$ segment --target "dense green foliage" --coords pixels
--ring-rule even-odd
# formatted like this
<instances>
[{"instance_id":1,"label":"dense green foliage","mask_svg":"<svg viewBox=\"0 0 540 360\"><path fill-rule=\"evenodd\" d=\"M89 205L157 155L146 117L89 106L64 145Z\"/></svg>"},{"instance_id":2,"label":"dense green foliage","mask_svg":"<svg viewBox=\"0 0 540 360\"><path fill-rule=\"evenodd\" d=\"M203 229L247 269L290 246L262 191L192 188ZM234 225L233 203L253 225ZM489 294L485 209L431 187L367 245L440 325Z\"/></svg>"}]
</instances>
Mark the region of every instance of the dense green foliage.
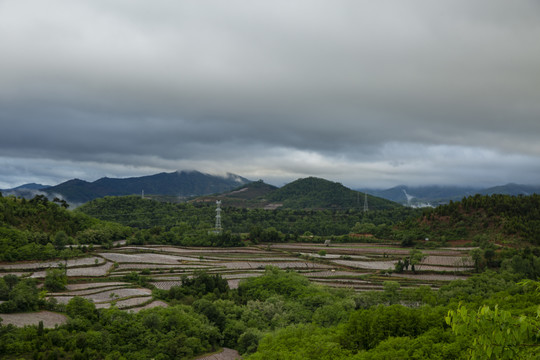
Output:
<instances>
[{"instance_id":1,"label":"dense green foliage","mask_svg":"<svg viewBox=\"0 0 540 360\"><path fill-rule=\"evenodd\" d=\"M9 274L0 279L0 302L0 313L6 313L37 310L40 306L40 301L37 286L37 280L33 279L21 279L13 275Z\"/></svg>"},{"instance_id":2,"label":"dense green foliage","mask_svg":"<svg viewBox=\"0 0 540 360\"><path fill-rule=\"evenodd\" d=\"M363 208L364 200L364 194L350 189L339 183L332 182L327 180L313 177L299 179L288 184L278 189L267 195L268 200L275 202L282 203L284 208L299 209L347 209L354 208L359 209ZM379 198L371 195L367 195L369 207L376 210L391 209L402 206L398 204L385 199Z\"/></svg>"},{"instance_id":3,"label":"dense green foliage","mask_svg":"<svg viewBox=\"0 0 540 360\"><path fill-rule=\"evenodd\" d=\"M62 201L58 201L60 205L42 196L38 196L28 201L23 198L7 197L0 197L0 261L33 260L43 260L59 258L67 258L81 255L87 250L77 246L85 244L110 244L116 240L124 239L131 234L132 230L119 224L101 221L78 212L73 212L66 209Z\"/></svg>"},{"instance_id":4,"label":"dense green foliage","mask_svg":"<svg viewBox=\"0 0 540 360\"><path fill-rule=\"evenodd\" d=\"M539 350L540 340L539 313L540 283L531 281L518 284L519 274L484 272L465 280L453 282L436 291L424 287L400 290L398 283L386 282L382 292L355 293L349 290L335 289L314 285L297 273L268 267L264 275L243 281L237 290L231 290L220 277L200 272L191 279L185 279L181 287L173 287L170 291L154 290L155 295L170 302L172 307L149 309L133 314L114 309L98 310L87 300L75 296L66 307L69 323L54 329L43 329L36 326L21 328L0 325L0 358L139 359L189 359L203 352L213 351L221 346L236 348L248 359L450 359L514 358L534 359ZM26 280L16 280L14 288Z\"/></svg>"},{"instance_id":5,"label":"dense green foliage","mask_svg":"<svg viewBox=\"0 0 540 360\"><path fill-rule=\"evenodd\" d=\"M538 198L471 197L461 203L425 212L420 220L409 220L394 228L399 221L414 212L408 209L363 213L353 210L318 211L225 209L223 223L241 227L233 232L249 232L253 241L284 241L311 229L327 229L334 232L343 223L349 227L344 231L416 240L426 236L453 236L448 225L428 225L438 222L454 223L463 236L471 236L480 246L471 253L478 273L466 280L454 281L435 290L425 286L401 289L396 281L384 281L382 291L358 292L315 285L297 273L269 267L262 276L244 279L236 290L231 290L221 276L198 272L193 278L184 277L181 285L167 291L154 289L154 297L167 301L171 306L130 313L115 309L97 310L91 302L75 296L64 308L70 319L68 324L49 330L35 325L21 328L0 325L0 359L188 359L223 346L237 349L248 359L474 359L506 358L527 359L540 358L540 252L539 248L500 249L493 246L490 235L507 233L509 224L524 224L515 235L532 241L528 231L534 228ZM140 221L142 230L135 229L130 241L134 243L157 242L179 244L198 241L207 245L221 246L240 243L239 236L229 231L218 234L207 234L214 221L214 206L189 204L171 205L132 197L98 199L80 210L131 221ZM5 197L0 203L8 210L2 213L2 229L17 234L30 230L49 236L50 246L57 252L73 240L81 241L81 234L108 225L79 214L65 213L64 207L39 199L33 203ZM45 302L33 279L21 279L9 275L0 279L0 311L9 312L54 308L54 304ZM45 219L54 210L68 225L73 218L85 220L80 227L59 226L38 220L42 211ZM65 275L60 269L48 271L44 285L52 291L65 285ZM123 280L145 286L149 280L146 276L134 272L125 275ZM412 266L424 254L413 248L401 265ZM27 211L38 219L25 219L23 208ZM487 226L479 226L478 219L486 219ZM511 205L524 200L524 205ZM521 282L525 277L533 280Z\"/></svg>"},{"instance_id":6,"label":"dense green foliage","mask_svg":"<svg viewBox=\"0 0 540 360\"><path fill-rule=\"evenodd\" d=\"M540 195L535 194L530 196L520 196L498 195L485 196L477 195L465 198L460 202L454 202L429 210L424 210L424 216L416 221L409 221L406 225L406 229L420 231L436 241L442 239L451 240L464 238L474 240L478 242L487 241L503 243L513 239L528 242L535 245L540 245Z\"/></svg>"},{"instance_id":7,"label":"dense green foliage","mask_svg":"<svg viewBox=\"0 0 540 360\"><path fill-rule=\"evenodd\" d=\"M267 229L271 229L283 235L274 237L269 241L279 241L297 239L299 235L309 232L316 235L327 236L348 234L352 231L370 233L383 238L391 237L393 224L421 213L421 211L403 207L386 210L364 212L354 208L345 210L303 210L281 209L271 210L226 207L221 214L224 228L234 233L262 232ZM183 240L176 240L178 244L190 244L190 238L198 238L214 226L215 218L215 204L191 203L180 204L162 203L132 196L130 197L108 197L90 202L78 208L77 211L105 220L114 221L126 225L144 229L159 227L161 232L169 232L165 237L178 238ZM175 240L164 239L165 242L175 243ZM262 238L257 240L266 241Z\"/></svg>"}]
</instances>

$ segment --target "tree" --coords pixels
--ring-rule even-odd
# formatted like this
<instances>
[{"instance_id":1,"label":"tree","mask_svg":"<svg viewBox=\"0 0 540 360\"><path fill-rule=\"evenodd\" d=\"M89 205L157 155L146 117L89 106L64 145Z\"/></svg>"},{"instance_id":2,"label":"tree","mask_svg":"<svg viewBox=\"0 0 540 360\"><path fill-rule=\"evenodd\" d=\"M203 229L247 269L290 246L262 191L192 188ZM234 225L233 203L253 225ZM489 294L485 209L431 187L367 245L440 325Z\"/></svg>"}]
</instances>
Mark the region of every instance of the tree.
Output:
<instances>
[{"instance_id":1,"label":"tree","mask_svg":"<svg viewBox=\"0 0 540 360\"><path fill-rule=\"evenodd\" d=\"M54 239L53 243L56 249L58 250L62 250L68 243L69 239L65 231L58 231L55 236Z\"/></svg>"},{"instance_id":2,"label":"tree","mask_svg":"<svg viewBox=\"0 0 540 360\"><path fill-rule=\"evenodd\" d=\"M477 272L478 272L485 267L485 263L483 257L482 250L480 249L474 249L469 252L473 261L476 273Z\"/></svg>"},{"instance_id":3,"label":"tree","mask_svg":"<svg viewBox=\"0 0 540 360\"><path fill-rule=\"evenodd\" d=\"M47 289L51 291L59 291L64 290L67 283L67 276L65 271L60 269L48 269L46 272L45 280L44 284Z\"/></svg>"},{"instance_id":4,"label":"tree","mask_svg":"<svg viewBox=\"0 0 540 360\"><path fill-rule=\"evenodd\" d=\"M451 326L453 332L457 335L471 340L469 351L470 359L530 359L534 354L538 354L539 347L538 340L540 325L538 318L533 318L522 315L518 317L513 316L510 312L501 310L496 305L493 310L484 305L477 311L471 311L462 305L455 311L449 311L445 319L447 324ZM537 313L540 317L540 306Z\"/></svg>"},{"instance_id":5,"label":"tree","mask_svg":"<svg viewBox=\"0 0 540 360\"><path fill-rule=\"evenodd\" d=\"M411 269L415 274L416 272L415 266L421 263L425 256L420 250L414 249L410 251L410 255L409 257L410 261Z\"/></svg>"}]
</instances>

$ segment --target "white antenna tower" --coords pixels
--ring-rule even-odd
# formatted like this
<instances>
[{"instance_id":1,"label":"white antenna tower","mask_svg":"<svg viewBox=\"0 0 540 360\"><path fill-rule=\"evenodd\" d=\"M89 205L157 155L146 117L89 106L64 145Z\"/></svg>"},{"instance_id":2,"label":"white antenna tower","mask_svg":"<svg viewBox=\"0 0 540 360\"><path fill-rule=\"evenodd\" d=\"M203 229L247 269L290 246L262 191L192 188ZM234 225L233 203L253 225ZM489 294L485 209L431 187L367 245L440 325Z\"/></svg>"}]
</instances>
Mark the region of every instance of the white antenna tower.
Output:
<instances>
[{"instance_id":1,"label":"white antenna tower","mask_svg":"<svg viewBox=\"0 0 540 360\"><path fill-rule=\"evenodd\" d=\"M363 211L366 212L368 211L368 204L367 193L365 193L364 202Z\"/></svg>"},{"instance_id":2,"label":"white antenna tower","mask_svg":"<svg viewBox=\"0 0 540 360\"><path fill-rule=\"evenodd\" d=\"M220 209L221 202L222 201L218 200L216 202L217 207L216 208L216 215L215 232L217 233L221 233L222 229L221 220L221 207Z\"/></svg>"},{"instance_id":3,"label":"white antenna tower","mask_svg":"<svg viewBox=\"0 0 540 360\"><path fill-rule=\"evenodd\" d=\"M143 188L141 195L141 199L144 199L144 190Z\"/></svg>"}]
</instances>

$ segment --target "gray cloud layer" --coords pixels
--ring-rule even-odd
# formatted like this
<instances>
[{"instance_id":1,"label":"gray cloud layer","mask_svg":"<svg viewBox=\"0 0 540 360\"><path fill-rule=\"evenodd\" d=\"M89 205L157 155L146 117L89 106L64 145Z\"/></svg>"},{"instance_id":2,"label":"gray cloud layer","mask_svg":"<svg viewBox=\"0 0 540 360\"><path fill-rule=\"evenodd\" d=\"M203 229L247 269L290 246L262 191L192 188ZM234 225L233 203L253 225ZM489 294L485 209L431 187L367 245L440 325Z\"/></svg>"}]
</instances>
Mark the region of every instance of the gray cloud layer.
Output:
<instances>
[{"instance_id":1,"label":"gray cloud layer","mask_svg":"<svg viewBox=\"0 0 540 360\"><path fill-rule=\"evenodd\" d=\"M75 177L128 176L186 168L223 172L229 171L278 183L311 174L342 181L351 186L388 186L398 184L493 184L512 181L537 184L540 173L540 44L540 3L533 1L508 2L504 0L390 1L219 1L215 0L171 1L33 1L7 0L0 2L0 79L0 167L0 188L40 179L52 183Z\"/></svg>"}]
</instances>

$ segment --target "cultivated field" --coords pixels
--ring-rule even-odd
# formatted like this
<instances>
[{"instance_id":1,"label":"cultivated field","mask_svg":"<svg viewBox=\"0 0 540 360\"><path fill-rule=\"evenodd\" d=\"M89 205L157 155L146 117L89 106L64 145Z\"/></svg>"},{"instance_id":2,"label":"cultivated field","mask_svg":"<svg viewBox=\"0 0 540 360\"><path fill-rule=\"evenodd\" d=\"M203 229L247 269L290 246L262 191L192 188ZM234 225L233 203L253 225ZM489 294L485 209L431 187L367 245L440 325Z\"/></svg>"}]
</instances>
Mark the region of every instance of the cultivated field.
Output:
<instances>
[{"instance_id":1,"label":"cultivated field","mask_svg":"<svg viewBox=\"0 0 540 360\"><path fill-rule=\"evenodd\" d=\"M151 290L130 282L125 276L134 273L146 276L151 284L160 290L182 285L182 276L192 276L194 272L204 270L212 274L218 274L228 281L231 288L236 288L244 279L261 275L267 266L297 271L316 283L328 286L350 288L356 291L380 290L384 281L389 280L398 281L402 287L429 285L436 288L449 281L464 278L472 269L472 262L465 251L456 248L427 250L423 251L425 256L421 263L416 265L416 274L409 270L399 274L393 272L396 262L409 255L409 250L390 245L354 244L338 244L327 247L320 244L274 244L241 248L191 248L168 246L119 246L107 251L101 249L93 256L67 261L67 272L69 283L65 291L47 294L48 298L54 298L60 303L66 304L73 296L82 296L94 302L98 308L116 307L132 311L158 306L167 306L164 302L153 299ZM58 267L58 261L44 262L28 262L0 264L0 277L9 273L41 279L45 277L46 269ZM27 321L36 321L38 313L28 314L1 315L6 325L10 321L22 326ZM44 314L48 325L66 320L53 313ZM318 253L323 249L327 253Z\"/></svg>"},{"instance_id":2,"label":"cultivated field","mask_svg":"<svg viewBox=\"0 0 540 360\"><path fill-rule=\"evenodd\" d=\"M45 328L54 328L55 325L63 324L67 322L67 318L65 315L48 311L41 311L39 312L26 313L8 314L0 314L0 316L3 320L1 325L6 325L11 324L18 327L22 327L28 325L38 325L41 320Z\"/></svg>"}]
</instances>

